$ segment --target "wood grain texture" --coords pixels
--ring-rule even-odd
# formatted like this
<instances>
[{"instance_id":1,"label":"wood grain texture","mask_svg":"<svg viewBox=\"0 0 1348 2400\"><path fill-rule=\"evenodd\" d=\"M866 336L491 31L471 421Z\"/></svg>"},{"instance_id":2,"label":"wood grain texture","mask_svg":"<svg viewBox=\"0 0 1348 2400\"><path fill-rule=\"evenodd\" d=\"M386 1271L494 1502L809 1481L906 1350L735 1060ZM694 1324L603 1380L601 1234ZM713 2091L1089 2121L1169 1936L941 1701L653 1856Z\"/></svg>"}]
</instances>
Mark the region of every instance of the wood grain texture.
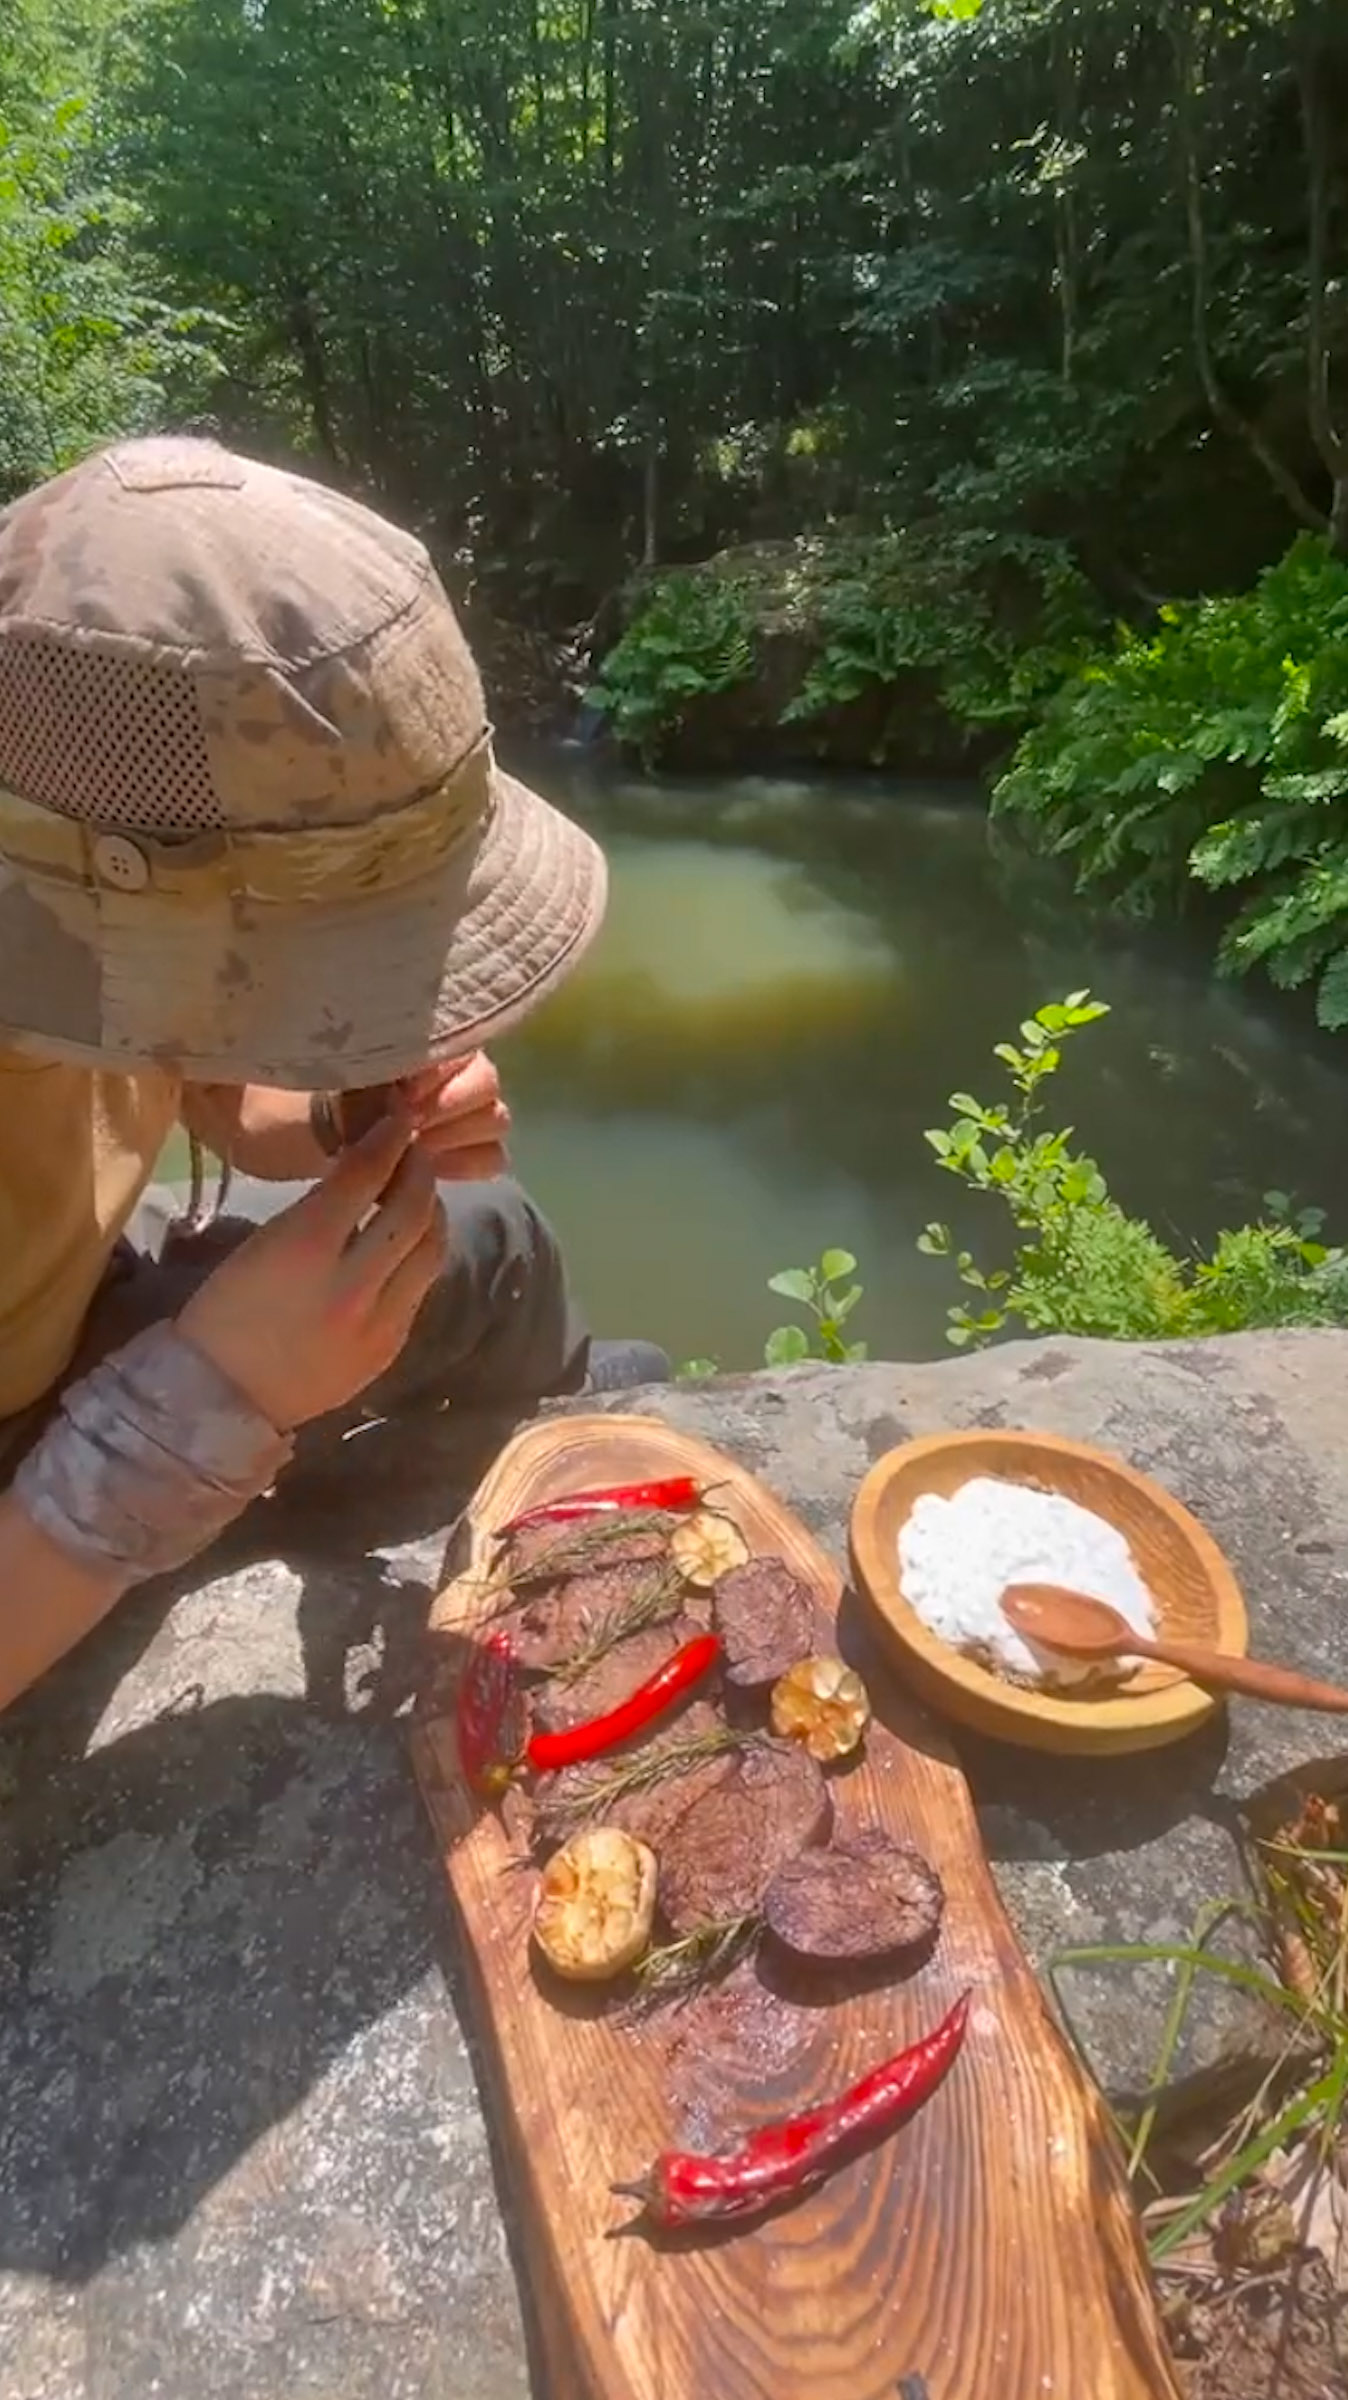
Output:
<instances>
[{"instance_id":1,"label":"wood grain texture","mask_svg":"<svg viewBox=\"0 0 1348 2400\"><path fill-rule=\"evenodd\" d=\"M1113 1523L1127 1538L1166 1633L1240 1656L1248 1649L1248 1617L1236 1577L1212 1536L1169 1492L1112 1454L1054 1436L1012 1431L933 1436L899 1447L879 1460L859 1488L850 1523L851 1558L860 1585L889 1632L901 1672L921 1697L957 1722L1000 1739L1059 1754L1114 1754L1151 1749L1187 1737L1212 1716L1222 1703L1169 1666L1145 1664L1108 1693L1074 1699L1016 1687L950 1647L929 1630L902 1593L898 1556L899 1533L917 1497L929 1491L948 1497L974 1476L997 1476L1057 1491Z\"/></svg>"},{"instance_id":2,"label":"wood grain texture","mask_svg":"<svg viewBox=\"0 0 1348 2400\"><path fill-rule=\"evenodd\" d=\"M1101 2103L1059 2035L996 1894L966 1784L935 1728L903 1697L858 1612L843 1606L838 1645L866 1675L877 1710L862 1764L834 1786L839 1821L878 1823L924 1850L946 1882L947 1917L933 1957L907 1982L841 1986L827 2005L782 2001L753 1979L636 2025L590 1994L558 2008L533 1981L528 1942L533 1879L495 1814L481 1811L460 1780L452 1723L431 1715L414 1729L416 1767L441 1843L463 1944L492 2117L513 2187L527 2296L540 2336L544 2400L892 2400L903 2377L923 2377L929 2400L1178 2400L1122 2167ZM947 2083L911 2124L787 2213L690 2248L610 2236L627 2211L608 2191L672 2143L708 2148L831 2095L935 2024L966 1986L976 1991L967 2044ZM727 1486L724 1502L758 1553L779 1553L836 1608L838 1573L791 1514L726 1458L652 1420L596 1416L531 1428L503 1455L473 1505L469 1564L436 1605L435 1622L448 1641L479 1621L488 1530L550 1493L685 1470Z\"/></svg>"}]
</instances>

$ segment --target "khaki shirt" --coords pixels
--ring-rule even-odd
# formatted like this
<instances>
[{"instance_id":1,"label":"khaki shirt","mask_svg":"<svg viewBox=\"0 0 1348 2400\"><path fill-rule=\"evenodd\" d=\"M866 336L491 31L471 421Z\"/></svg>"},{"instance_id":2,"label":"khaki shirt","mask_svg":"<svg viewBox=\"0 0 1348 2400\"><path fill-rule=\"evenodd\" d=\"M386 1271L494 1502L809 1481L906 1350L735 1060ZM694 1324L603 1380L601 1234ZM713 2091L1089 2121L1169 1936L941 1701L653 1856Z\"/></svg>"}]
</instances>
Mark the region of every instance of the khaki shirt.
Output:
<instances>
[{"instance_id":1,"label":"khaki shirt","mask_svg":"<svg viewBox=\"0 0 1348 2400\"><path fill-rule=\"evenodd\" d=\"M0 1051L0 1421L12 1418L48 1394L71 1363L86 1315L103 1278L113 1248L152 1176L160 1153L178 1118L181 1086L176 1078L156 1071L122 1075Z\"/></svg>"}]
</instances>

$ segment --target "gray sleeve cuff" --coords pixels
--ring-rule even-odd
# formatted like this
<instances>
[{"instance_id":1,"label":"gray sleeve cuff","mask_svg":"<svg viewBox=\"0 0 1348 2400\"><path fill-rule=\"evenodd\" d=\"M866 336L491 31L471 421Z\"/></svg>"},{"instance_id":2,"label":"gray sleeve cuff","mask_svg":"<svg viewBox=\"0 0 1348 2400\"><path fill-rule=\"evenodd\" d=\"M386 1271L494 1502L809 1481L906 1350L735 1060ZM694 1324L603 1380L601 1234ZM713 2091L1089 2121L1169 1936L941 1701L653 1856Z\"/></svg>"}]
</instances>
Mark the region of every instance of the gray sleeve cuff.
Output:
<instances>
[{"instance_id":1,"label":"gray sleeve cuff","mask_svg":"<svg viewBox=\"0 0 1348 2400\"><path fill-rule=\"evenodd\" d=\"M11 1489L27 1515L64 1552L92 1572L119 1575L127 1585L176 1567L205 1547L255 1498L268 1489L293 1453L293 1440L279 1433L195 1344L171 1322L149 1327L65 1393L60 1414L20 1466Z\"/></svg>"}]
</instances>

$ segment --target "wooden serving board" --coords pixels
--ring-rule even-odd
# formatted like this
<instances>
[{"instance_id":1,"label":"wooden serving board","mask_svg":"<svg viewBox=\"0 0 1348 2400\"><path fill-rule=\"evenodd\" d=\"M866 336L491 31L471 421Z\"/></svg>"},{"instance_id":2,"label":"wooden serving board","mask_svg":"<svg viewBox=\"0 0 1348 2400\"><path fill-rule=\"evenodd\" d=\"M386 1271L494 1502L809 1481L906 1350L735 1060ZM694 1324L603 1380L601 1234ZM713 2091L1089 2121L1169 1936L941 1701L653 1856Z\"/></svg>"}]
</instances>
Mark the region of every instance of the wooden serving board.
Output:
<instances>
[{"instance_id":1,"label":"wooden serving board","mask_svg":"<svg viewBox=\"0 0 1348 2400\"><path fill-rule=\"evenodd\" d=\"M765 1996L753 1979L638 2023L591 1991L557 2006L533 1979L528 1933L534 1880L496 1814L473 1800L459 1774L453 1722L429 1715L413 1731L417 1772L442 1846L485 2067L489 2111L502 2146L518 2220L517 2254L540 2353L541 2400L909 2400L1179 2400L1117 2147L1101 2101L1060 2036L1004 1912L986 1862L968 1788L935 1726L911 1705L845 1604L839 1646L865 1674L876 1712L862 1763L834 1786L838 1821L873 1822L912 1842L939 1867L948 1901L935 1953L909 1981L846 1986L829 2005L800 2006ZM967 2041L946 2084L905 2128L785 2213L715 2239L659 2245L640 2235L611 2238L632 2211L608 2187L641 2174L662 2147L716 2148L750 2128L822 2101L935 2025L966 1986L976 1991ZM503 1454L473 1503L469 1563L436 1604L433 1622L449 1642L481 1619L489 1530L547 1495L686 1470L713 1484L757 1553L779 1553L836 1608L842 1579L802 1526L761 1486L720 1454L649 1419L592 1416L530 1428Z\"/></svg>"}]
</instances>

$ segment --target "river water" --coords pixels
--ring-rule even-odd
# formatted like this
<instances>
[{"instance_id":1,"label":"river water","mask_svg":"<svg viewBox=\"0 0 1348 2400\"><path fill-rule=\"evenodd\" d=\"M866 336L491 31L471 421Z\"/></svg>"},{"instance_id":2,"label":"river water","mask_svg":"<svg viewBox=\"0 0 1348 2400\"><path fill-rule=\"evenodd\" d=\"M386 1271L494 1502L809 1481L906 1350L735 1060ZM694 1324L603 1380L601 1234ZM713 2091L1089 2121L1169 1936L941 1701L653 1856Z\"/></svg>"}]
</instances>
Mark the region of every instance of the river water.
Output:
<instances>
[{"instance_id":1,"label":"river water","mask_svg":"<svg viewBox=\"0 0 1348 2400\"><path fill-rule=\"evenodd\" d=\"M1122 927L1084 906L1061 872L993 844L978 792L883 783L745 778L662 784L617 772L581 750L518 763L539 787L586 821L606 845L613 875L610 918L574 981L497 1054L516 1115L515 1163L560 1230L595 1329L652 1335L676 1353L740 1368L759 1363L766 1334L792 1312L765 1289L769 1275L839 1245L856 1253L866 1294L855 1323L876 1356L941 1356L954 1270L916 1252L921 1227L939 1214L981 1255L1005 1240L994 1203L969 1196L933 1162L923 1130L946 1123L951 1090L1001 1098L1001 1071L989 1054L1033 1006L1084 985L1111 1004L1112 1018L1080 1036L1053 1088L1048 1123L1073 1122L1127 1206L1147 1214L1167 1238L1204 1240L1250 1214L1271 1187L1336 1210L1348 1170L1348 1045L1316 1038L1301 1016L1212 978L1210 935Z\"/></svg>"}]
</instances>

